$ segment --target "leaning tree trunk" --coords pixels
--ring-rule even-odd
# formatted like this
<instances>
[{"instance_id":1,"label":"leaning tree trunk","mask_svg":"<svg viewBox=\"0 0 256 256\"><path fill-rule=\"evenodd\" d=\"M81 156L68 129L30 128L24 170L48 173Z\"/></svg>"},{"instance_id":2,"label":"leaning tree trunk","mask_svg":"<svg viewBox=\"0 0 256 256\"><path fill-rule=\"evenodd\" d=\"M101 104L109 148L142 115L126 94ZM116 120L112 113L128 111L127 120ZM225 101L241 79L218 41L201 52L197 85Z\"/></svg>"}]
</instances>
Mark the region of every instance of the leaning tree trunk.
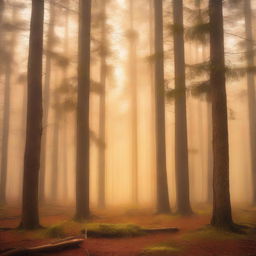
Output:
<instances>
[{"instance_id":1,"label":"leaning tree trunk","mask_svg":"<svg viewBox=\"0 0 256 256\"><path fill-rule=\"evenodd\" d=\"M46 46L46 50L45 73L44 87L43 102L44 113L43 122L43 126L42 143L42 147L40 175L39 190L39 198L41 202L41 203L45 202L45 185L46 163L47 148L48 123L48 119L50 103L50 90L52 58L51 53L53 46L54 42L54 38L55 16L55 7L53 3L49 1L50 7L49 20L48 35Z\"/></svg>"},{"instance_id":2,"label":"leaning tree trunk","mask_svg":"<svg viewBox=\"0 0 256 256\"><path fill-rule=\"evenodd\" d=\"M251 157L251 163L253 192L253 196L252 201L253 205L256 205L256 157L255 159L256 153L256 109L255 86L255 80L254 73L248 70L247 79L248 100L249 122L250 141ZM246 56L248 69L253 68L255 64L254 57L254 49L252 23L252 19L251 0L244 0L244 14L245 18L246 42L246 48L247 52Z\"/></svg>"},{"instance_id":3,"label":"leaning tree trunk","mask_svg":"<svg viewBox=\"0 0 256 256\"><path fill-rule=\"evenodd\" d=\"M91 0L79 0L79 40L78 75L78 91L77 114L77 136L76 181L76 220L82 220L90 216L89 199L89 169L90 149L89 114L90 83L90 51L91 29Z\"/></svg>"},{"instance_id":4,"label":"leaning tree trunk","mask_svg":"<svg viewBox=\"0 0 256 256\"><path fill-rule=\"evenodd\" d=\"M157 213L170 213L170 208L168 190L167 174L166 165L166 153L165 130L165 96L164 73L164 61L163 38L163 11L162 0L154 0L155 18L155 96L156 118L156 147L157 189Z\"/></svg>"},{"instance_id":5,"label":"leaning tree trunk","mask_svg":"<svg viewBox=\"0 0 256 256\"><path fill-rule=\"evenodd\" d=\"M24 163L23 194L21 227L28 229L33 229L39 227L38 200L38 187L39 179L40 157L41 140L42 130L42 117L43 113L42 106L42 76L43 42L44 5L44 0L32 0L32 12L30 30L29 48L28 67L28 86L27 109L27 118L26 139Z\"/></svg>"},{"instance_id":6,"label":"leaning tree trunk","mask_svg":"<svg viewBox=\"0 0 256 256\"><path fill-rule=\"evenodd\" d=\"M104 210L106 202L105 188L106 164L106 158L105 156L106 152L106 148L105 144L106 136L106 85L107 67L106 60L107 48L106 43L107 45L106 38L106 1L102 0L101 7L101 41L100 64L100 82L101 88L100 93L99 122L99 132L100 142L99 147L98 180L98 207Z\"/></svg>"},{"instance_id":7,"label":"leaning tree trunk","mask_svg":"<svg viewBox=\"0 0 256 256\"><path fill-rule=\"evenodd\" d=\"M186 98L185 71L184 29L183 22L183 0L174 0L173 3L174 32L174 55L175 77L175 89L176 93L175 98L175 159L176 179L177 201L177 211L181 214L191 214L192 210L191 210L189 194L189 181L188 158L188 150L187 127Z\"/></svg>"},{"instance_id":8,"label":"leaning tree trunk","mask_svg":"<svg viewBox=\"0 0 256 256\"><path fill-rule=\"evenodd\" d=\"M225 80L225 68L224 45L223 11L223 7L222 0L210 0L209 4L210 22L210 56L211 62L210 81L212 97L212 102L213 146L213 213L211 223L214 227L225 229L231 229L233 225L231 209L229 185L229 154L228 131L227 102Z\"/></svg>"}]
</instances>

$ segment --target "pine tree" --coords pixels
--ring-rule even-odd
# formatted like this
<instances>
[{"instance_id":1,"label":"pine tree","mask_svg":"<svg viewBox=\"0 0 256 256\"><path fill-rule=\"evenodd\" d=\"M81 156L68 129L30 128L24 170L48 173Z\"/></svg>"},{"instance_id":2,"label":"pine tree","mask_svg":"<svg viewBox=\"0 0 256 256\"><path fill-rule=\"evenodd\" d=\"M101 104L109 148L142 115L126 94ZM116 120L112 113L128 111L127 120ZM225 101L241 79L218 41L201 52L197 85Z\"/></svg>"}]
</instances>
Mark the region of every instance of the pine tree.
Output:
<instances>
[{"instance_id":1,"label":"pine tree","mask_svg":"<svg viewBox=\"0 0 256 256\"><path fill-rule=\"evenodd\" d=\"M157 189L157 213L169 213L170 209L168 189L167 175L166 164L166 153L165 130L165 95L164 72L164 61L163 38L163 5L162 0L154 0L155 22L155 96L156 118L156 147Z\"/></svg>"},{"instance_id":2,"label":"pine tree","mask_svg":"<svg viewBox=\"0 0 256 256\"><path fill-rule=\"evenodd\" d=\"M90 156L89 152L90 148L89 113L90 84L90 52L91 30L91 0L79 0L79 43L78 66L78 90L77 113L77 137L76 182L76 220L82 220L87 218L90 216L89 197L89 174L90 164L89 162Z\"/></svg>"},{"instance_id":3,"label":"pine tree","mask_svg":"<svg viewBox=\"0 0 256 256\"><path fill-rule=\"evenodd\" d=\"M209 4L210 24L210 57L211 61L210 74L210 81L212 101L212 112L213 134L213 211L211 223L214 227L224 229L232 229L233 225L231 207L229 185L229 154L228 131L227 101L226 94L225 68L224 45L223 11L222 0L210 0Z\"/></svg>"},{"instance_id":4,"label":"pine tree","mask_svg":"<svg viewBox=\"0 0 256 256\"><path fill-rule=\"evenodd\" d=\"M180 214L191 214L192 210L191 210L189 194L189 181L188 158L188 151L187 128L186 98L186 94L185 61L184 38L183 11L183 0L174 0L173 3L174 31L174 55L175 77L175 89L176 93L175 98L175 159L176 177L177 199L177 209Z\"/></svg>"},{"instance_id":5,"label":"pine tree","mask_svg":"<svg viewBox=\"0 0 256 256\"><path fill-rule=\"evenodd\" d=\"M38 198L39 172L40 166L40 152L41 146L42 124L43 113L42 106L42 73L43 51L43 35L44 13L44 0L32 0L32 11L30 29L29 49L28 66L28 72L27 76L28 80L27 113L26 143L25 148L24 166L23 187L22 214L21 227L27 229L34 229L39 227Z\"/></svg>"}]
</instances>

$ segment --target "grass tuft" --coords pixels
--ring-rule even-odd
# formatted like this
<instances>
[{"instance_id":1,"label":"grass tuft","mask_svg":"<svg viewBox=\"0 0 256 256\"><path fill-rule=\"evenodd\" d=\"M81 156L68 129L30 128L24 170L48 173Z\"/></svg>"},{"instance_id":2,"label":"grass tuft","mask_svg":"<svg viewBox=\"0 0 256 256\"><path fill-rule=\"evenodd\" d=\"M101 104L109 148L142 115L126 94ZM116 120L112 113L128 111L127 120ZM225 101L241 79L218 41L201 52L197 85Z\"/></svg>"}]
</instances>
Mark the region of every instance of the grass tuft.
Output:
<instances>
[{"instance_id":1,"label":"grass tuft","mask_svg":"<svg viewBox=\"0 0 256 256\"><path fill-rule=\"evenodd\" d=\"M142 254L143 255L152 255L150 254L157 255L161 255L168 254L172 253L172 254L180 252L181 248L176 247L172 245L169 243L160 243L162 244L158 244L145 248Z\"/></svg>"}]
</instances>

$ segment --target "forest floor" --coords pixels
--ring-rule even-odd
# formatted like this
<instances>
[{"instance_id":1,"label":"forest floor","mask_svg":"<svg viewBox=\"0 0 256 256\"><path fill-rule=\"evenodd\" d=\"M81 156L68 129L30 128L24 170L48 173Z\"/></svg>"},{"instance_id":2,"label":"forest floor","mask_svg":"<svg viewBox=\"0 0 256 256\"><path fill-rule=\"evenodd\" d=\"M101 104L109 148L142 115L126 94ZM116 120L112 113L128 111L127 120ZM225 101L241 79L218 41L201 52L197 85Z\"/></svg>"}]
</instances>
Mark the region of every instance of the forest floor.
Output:
<instances>
[{"instance_id":1,"label":"forest floor","mask_svg":"<svg viewBox=\"0 0 256 256\"><path fill-rule=\"evenodd\" d=\"M178 227L180 232L172 233L163 232L132 237L99 238L86 238L81 248L46 254L50 256L52 255L69 256L73 255L80 256L84 255L99 256L134 256L141 255L146 256L150 255L155 256L173 255L178 256L256 256L256 233L254 228L249 229L243 234L238 234L222 232L213 229L206 225L210 222L210 213L209 209L203 208L190 217L184 217L176 215L154 215L146 212L136 211L128 211L124 212L114 211L112 213L96 212L97 217L95 217L89 222L96 223L104 223L121 224L128 223L150 228L169 227ZM62 237L79 234L85 224L75 224L71 221L72 217L72 213L69 209L60 207L46 207L41 210L41 224L47 229L28 232L17 230L0 231L0 251L8 248L27 247L41 245L57 240L56 236ZM19 210L13 206L6 208L0 208L0 229L4 227L16 228L19 223ZM252 227L256 226L256 208L240 208L234 211L234 218L237 223L248 225ZM56 229L56 224L64 229Z\"/></svg>"}]
</instances>

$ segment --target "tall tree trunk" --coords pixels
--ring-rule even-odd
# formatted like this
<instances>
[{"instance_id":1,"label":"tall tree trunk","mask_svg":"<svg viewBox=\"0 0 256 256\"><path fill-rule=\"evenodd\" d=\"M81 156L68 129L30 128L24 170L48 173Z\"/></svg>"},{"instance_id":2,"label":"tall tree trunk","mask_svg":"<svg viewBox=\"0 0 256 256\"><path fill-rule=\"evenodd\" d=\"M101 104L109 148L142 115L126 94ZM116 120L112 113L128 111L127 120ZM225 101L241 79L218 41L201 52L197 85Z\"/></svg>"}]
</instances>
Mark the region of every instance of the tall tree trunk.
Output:
<instances>
[{"instance_id":1,"label":"tall tree trunk","mask_svg":"<svg viewBox=\"0 0 256 256\"><path fill-rule=\"evenodd\" d=\"M64 200L66 200L68 196L68 144L67 146L68 139L67 124L68 126L67 119L67 113L63 113L63 141L62 139L63 145L63 184L64 190L63 196ZM66 2L67 10L66 8L65 19L65 35L64 50L64 54L68 54L69 52L69 14L70 0L67 0ZM65 65L63 68L63 84L69 83L68 82L68 66Z\"/></svg>"},{"instance_id":2,"label":"tall tree trunk","mask_svg":"<svg viewBox=\"0 0 256 256\"><path fill-rule=\"evenodd\" d=\"M247 77L248 102L249 118L250 145L251 151L251 163L253 192L253 196L252 201L253 205L256 205L256 157L255 159L256 153L256 109L255 86L255 78L253 72L248 72ZM252 25L252 19L251 0L244 0L244 14L245 18L246 42L246 48L247 52L246 56L247 60L247 66L250 68L254 67L255 63L254 58L254 47Z\"/></svg>"},{"instance_id":3,"label":"tall tree trunk","mask_svg":"<svg viewBox=\"0 0 256 256\"><path fill-rule=\"evenodd\" d=\"M132 201L136 206L138 203L138 140L137 115L138 117L137 108L137 48L136 44L137 38L136 32L134 28L134 0L129 0L130 23L130 27L129 44L130 42L129 51L129 74L131 94L132 124L132 181Z\"/></svg>"},{"instance_id":4,"label":"tall tree trunk","mask_svg":"<svg viewBox=\"0 0 256 256\"><path fill-rule=\"evenodd\" d=\"M165 95L164 72L164 61L163 38L163 11L162 0L154 0L155 18L155 95L156 117L156 145L157 185L157 213L169 213L170 209L168 189L167 175L166 164L166 154L165 131Z\"/></svg>"},{"instance_id":5,"label":"tall tree trunk","mask_svg":"<svg viewBox=\"0 0 256 256\"><path fill-rule=\"evenodd\" d=\"M155 185L152 181L155 180L156 157L156 151L155 124L156 120L155 111L155 88L154 79L155 75L154 64L152 57L154 54L154 11L153 0L149 0L149 55L150 53L149 68L150 75L149 77L150 87L150 91L151 95L150 96L151 100L150 104L151 114L150 127L153 134L150 137L150 148L151 152L150 153L152 167L151 169L151 173L152 180L151 182L152 186L152 193L155 189ZM155 203L155 193L152 195L153 197Z\"/></svg>"},{"instance_id":6,"label":"tall tree trunk","mask_svg":"<svg viewBox=\"0 0 256 256\"><path fill-rule=\"evenodd\" d=\"M209 4L210 22L210 54L211 64L210 81L212 97L212 113L213 135L213 211L211 223L214 227L224 229L231 229L233 225L231 209L229 185L229 154L228 131L227 104L225 80L225 68L224 45L223 11L223 7L222 0L210 0Z\"/></svg>"},{"instance_id":7,"label":"tall tree trunk","mask_svg":"<svg viewBox=\"0 0 256 256\"><path fill-rule=\"evenodd\" d=\"M54 4L50 0L49 4L50 10L50 14L48 32L48 36L46 46L46 51L45 74L44 88L43 101L44 113L43 122L43 126L42 147L40 175L39 188L39 198L41 202L45 202L45 185L46 163L47 142L48 128L48 119L50 103L50 93L51 73L52 53L51 53L53 46L54 42L54 38L55 16L55 8Z\"/></svg>"},{"instance_id":8,"label":"tall tree trunk","mask_svg":"<svg viewBox=\"0 0 256 256\"><path fill-rule=\"evenodd\" d=\"M91 30L91 0L79 0L79 40L78 75L78 91L77 114L77 137L76 182L76 220L82 220L87 218L90 216L89 197L89 171L90 165L89 161L90 157L90 143L89 136L90 138L89 125L89 109L90 87L90 52Z\"/></svg>"},{"instance_id":9,"label":"tall tree trunk","mask_svg":"<svg viewBox=\"0 0 256 256\"><path fill-rule=\"evenodd\" d=\"M28 86L27 109L27 117L26 140L24 163L23 194L22 214L21 227L28 229L34 229L39 227L38 200L38 193L40 161L41 136L42 134L42 118L43 114L42 105L42 76L43 42L44 5L44 0L32 0L32 12L30 30L29 48L28 67Z\"/></svg>"},{"instance_id":10,"label":"tall tree trunk","mask_svg":"<svg viewBox=\"0 0 256 256\"><path fill-rule=\"evenodd\" d=\"M187 128L187 122L186 99L185 70L184 30L183 21L183 0L174 0L173 3L174 32L174 55L175 77L175 88L176 92L175 99L175 160L176 178L177 200L177 211L181 214L191 214L192 210L191 210L189 194L189 181L188 158L188 151Z\"/></svg>"},{"instance_id":11,"label":"tall tree trunk","mask_svg":"<svg viewBox=\"0 0 256 256\"><path fill-rule=\"evenodd\" d=\"M106 121L106 79L107 71L106 58L107 48L106 43L107 45L106 38L106 1L102 0L101 7L101 41L100 64L100 77L101 91L100 95L99 122L99 132L100 142L99 148L98 179L98 207L103 209L105 206L105 180L106 162L105 155L106 149L105 145Z\"/></svg>"},{"instance_id":12,"label":"tall tree trunk","mask_svg":"<svg viewBox=\"0 0 256 256\"><path fill-rule=\"evenodd\" d=\"M0 189L0 205L2 205L6 204L6 191L8 160L9 137L9 127L10 105L10 93L11 87L10 89L11 83L11 67L12 63L11 58L12 53L9 53L9 55L5 65L5 88L4 92L3 119L3 123L2 142L1 149L2 147L1 156L1 168Z\"/></svg>"}]
</instances>

